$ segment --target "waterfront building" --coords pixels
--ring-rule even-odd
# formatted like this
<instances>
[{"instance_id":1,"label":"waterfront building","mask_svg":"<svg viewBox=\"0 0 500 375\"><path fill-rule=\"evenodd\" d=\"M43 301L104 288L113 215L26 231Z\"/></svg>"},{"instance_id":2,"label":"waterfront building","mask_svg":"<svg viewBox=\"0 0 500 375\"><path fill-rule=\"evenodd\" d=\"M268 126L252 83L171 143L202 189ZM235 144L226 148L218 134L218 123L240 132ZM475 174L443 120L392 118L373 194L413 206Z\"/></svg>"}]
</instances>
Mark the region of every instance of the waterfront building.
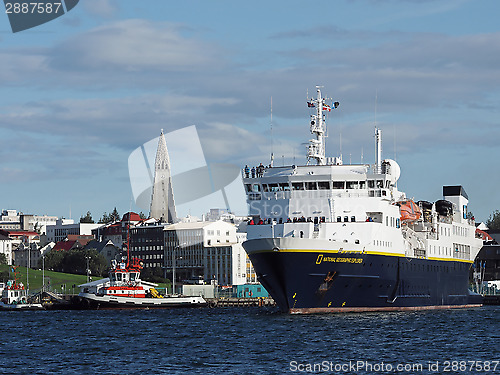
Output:
<instances>
[{"instance_id":1,"label":"waterfront building","mask_svg":"<svg viewBox=\"0 0 500 375\"><path fill-rule=\"evenodd\" d=\"M150 210L150 217L152 218L159 219L165 222L173 223L177 221L172 184L170 161L165 138L162 129L159 139L155 162L155 169Z\"/></svg>"},{"instance_id":2,"label":"waterfront building","mask_svg":"<svg viewBox=\"0 0 500 375\"><path fill-rule=\"evenodd\" d=\"M74 220L70 219L58 219L55 225L47 225L47 242L58 242L64 240L69 234L76 235L92 235L92 230L102 226L102 224L80 223L74 223Z\"/></svg>"},{"instance_id":3,"label":"waterfront building","mask_svg":"<svg viewBox=\"0 0 500 375\"><path fill-rule=\"evenodd\" d=\"M164 265L163 261L164 255L164 229L167 224L165 223L160 223L155 220L149 220L130 229L130 242L129 244L131 257L142 259L145 268L157 268L161 269L161 273L164 274Z\"/></svg>"},{"instance_id":4,"label":"waterfront building","mask_svg":"<svg viewBox=\"0 0 500 375\"><path fill-rule=\"evenodd\" d=\"M181 222L174 224L168 224L157 222L144 222L130 230L130 248L131 256L141 259L144 263L145 267L161 269L164 277L172 278L173 270L173 260L175 256L176 281L211 283L215 281L217 285L238 285L252 283L257 283L255 272L248 258L241 245L246 239L246 233L238 232L235 225L220 220L213 222Z\"/></svg>"},{"instance_id":5,"label":"waterfront building","mask_svg":"<svg viewBox=\"0 0 500 375\"><path fill-rule=\"evenodd\" d=\"M473 267L471 270L479 280L483 282L500 280L500 230L489 230L485 227L485 231L479 231L487 234L486 241L475 259Z\"/></svg>"},{"instance_id":6,"label":"waterfront building","mask_svg":"<svg viewBox=\"0 0 500 375\"><path fill-rule=\"evenodd\" d=\"M202 279L207 283L214 281L219 285L229 285L244 284L246 280L246 255L236 234L236 227L232 224L220 220L215 222L177 223L165 227L165 250L164 267L171 276L173 272L173 264L175 260L176 272L176 281Z\"/></svg>"}]
</instances>

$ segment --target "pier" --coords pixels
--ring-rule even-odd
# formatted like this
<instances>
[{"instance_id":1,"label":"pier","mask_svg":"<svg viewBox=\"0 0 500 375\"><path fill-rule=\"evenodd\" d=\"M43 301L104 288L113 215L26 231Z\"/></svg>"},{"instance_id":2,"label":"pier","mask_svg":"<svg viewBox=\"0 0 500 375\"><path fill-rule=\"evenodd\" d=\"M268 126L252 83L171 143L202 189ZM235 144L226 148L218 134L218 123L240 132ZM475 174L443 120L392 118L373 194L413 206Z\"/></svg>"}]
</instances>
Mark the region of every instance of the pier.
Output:
<instances>
[{"instance_id":1,"label":"pier","mask_svg":"<svg viewBox=\"0 0 500 375\"><path fill-rule=\"evenodd\" d=\"M259 297L255 298L206 298L209 307L250 307L254 306L263 307L271 307L276 306L275 301L270 297Z\"/></svg>"}]
</instances>

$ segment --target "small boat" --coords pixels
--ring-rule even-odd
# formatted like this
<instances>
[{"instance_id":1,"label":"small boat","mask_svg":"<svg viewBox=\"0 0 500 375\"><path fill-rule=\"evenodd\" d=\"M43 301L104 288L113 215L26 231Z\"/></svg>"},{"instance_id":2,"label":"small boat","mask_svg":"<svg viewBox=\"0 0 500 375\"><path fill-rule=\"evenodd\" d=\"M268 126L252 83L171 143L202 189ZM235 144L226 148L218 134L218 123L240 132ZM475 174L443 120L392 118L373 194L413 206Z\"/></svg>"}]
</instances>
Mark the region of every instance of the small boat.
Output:
<instances>
[{"instance_id":1,"label":"small boat","mask_svg":"<svg viewBox=\"0 0 500 375\"><path fill-rule=\"evenodd\" d=\"M17 266L13 266L12 268L14 275L14 280L9 280L4 287L1 293L0 310L12 310L16 311L25 310L42 310L45 308L39 303L32 303L29 298L29 293L22 282L17 282Z\"/></svg>"}]
</instances>

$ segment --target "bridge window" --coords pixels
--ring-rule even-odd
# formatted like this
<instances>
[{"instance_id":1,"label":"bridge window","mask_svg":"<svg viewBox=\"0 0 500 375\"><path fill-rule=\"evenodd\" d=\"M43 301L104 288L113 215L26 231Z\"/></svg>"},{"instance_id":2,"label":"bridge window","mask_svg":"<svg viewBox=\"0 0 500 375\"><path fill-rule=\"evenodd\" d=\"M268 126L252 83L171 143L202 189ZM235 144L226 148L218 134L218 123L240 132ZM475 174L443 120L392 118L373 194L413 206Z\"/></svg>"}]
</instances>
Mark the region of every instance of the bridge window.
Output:
<instances>
[{"instance_id":1,"label":"bridge window","mask_svg":"<svg viewBox=\"0 0 500 375\"><path fill-rule=\"evenodd\" d=\"M330 189L330 185L329 181L319 181L318 184L318 190L326 190Z\"/></svg>"},{"instance_id":2,"label":"bridge window","mask_svg":"<svg viewBox=\"0 0 500 375\"><path fill-rule=\"evenodd\" d=\"M332 188L335 189L344 189L344 183L346 182L342 181L333 181L332 184Z\"/></svg>"},{"instance_id":3,"label":"bridge window","mask_svg":"<svg viewBox=\"0 0 500 375\"><path fill-rule=\"evenodd\" d=\"M304 190L304 183L302 182L293 182L292 185L292 190Z\"/></svg>"},{"instance_id":4,"label":"bridge window","mask_svg":"<svg viewBox=\"0 0 500 375\"><path fill-rule=\"evenodd\" d=\"M287 191L291 190L290 189L290 185L287 183L280 183L278 184L280 189L280 190Z\"/></svg>"},{"instance_id":5,"label":"bridge window","mask_svg":"<svg viewBox=\"0 0 500 375\"><path fill-rule=\"evenodd\" d=\"M313 182L306 182L306 189L309 190L317 190L316 182L315 181Z\"/></svg>"},{"instance_id":6,"label":"bridge window","mask_svg":"<svg viewBox=\"0 0 500 375\"><path fill-rule=\"evenodd\" d=\"M346 189L358 189L359 183L358 185L358 181L347 181L346 184Z\"/></svg>"},{"instance_id":7,"label":"bridge window","mask_svg":"<svg viewBox=\"0 0 500 375\"><path fill-rule=\"evenodd\" d=\"M375 188L375 181L373 180L368 180L368 188L371 189Z\"/></svg>"},{"instance_id":8,"label":"bridge window","mask_svg":"<svg viewBox=\"0 0 500 375\"><path fill-rule=\"evenodd\" d=\"M260 185L258 184L253 184L252 187L252 191L255 192L260 192L261 190Z\"/></svg>"},{"instance_id":9,"label":"bridge window","mask_svg":"<svg viewBox=\"0 0 500 375\"><path fill-rule=\"evenodd\" d=\"M275 184L269 184L269 189L272 193L273 192L279 191L279 188L277 183L273 183Z\"/></svg>"}]
</instances>

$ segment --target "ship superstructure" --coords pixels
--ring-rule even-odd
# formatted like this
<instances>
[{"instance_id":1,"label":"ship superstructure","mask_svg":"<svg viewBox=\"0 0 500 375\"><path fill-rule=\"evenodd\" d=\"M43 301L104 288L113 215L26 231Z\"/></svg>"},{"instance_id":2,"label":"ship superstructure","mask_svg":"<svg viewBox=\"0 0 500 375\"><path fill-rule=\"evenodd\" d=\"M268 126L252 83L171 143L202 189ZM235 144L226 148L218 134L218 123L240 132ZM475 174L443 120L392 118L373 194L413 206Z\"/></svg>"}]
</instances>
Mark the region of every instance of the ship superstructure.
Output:
<instances>
[{"instance_id":1,"label":"ship superstructure","mask_svg":"<svg viewBox=\"0 0 500 375\"><path fill-rule=\"evenodd\" d=\"M462 186L443 186L443 199L433 203L425 201L414 202L398 189L397 182L400 176L400 166L392 159L382 159L380 128L375 130L376 160L374 164L345 165L340 158L325 158L325 112L339 107L338 101L329 105L317 86L317 98L308 100L307 105L316 109L310 121L311 133L317 137L310 141L307 153L307 165L276 167L257 167L255 174L244 170L243 177L251 219L247 228L248 240L243 245L250 257L261 282L284 311L299 312L386 310L464 306L477 303L468 293L468 277L469 269L483 242L476 238L474 222L467 214L468 197Z\"/></svg>"}]
</instances>

